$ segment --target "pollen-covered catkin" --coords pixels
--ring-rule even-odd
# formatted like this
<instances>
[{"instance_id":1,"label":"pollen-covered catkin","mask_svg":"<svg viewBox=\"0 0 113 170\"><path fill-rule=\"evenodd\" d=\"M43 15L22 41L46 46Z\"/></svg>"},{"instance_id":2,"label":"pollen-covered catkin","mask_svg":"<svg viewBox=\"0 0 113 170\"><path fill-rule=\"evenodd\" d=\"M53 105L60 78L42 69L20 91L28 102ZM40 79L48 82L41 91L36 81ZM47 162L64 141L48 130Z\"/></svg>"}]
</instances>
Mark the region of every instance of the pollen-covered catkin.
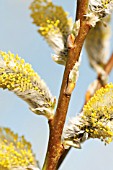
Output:
<instances>
[{"instance_id":1,"label":"pollen-covered catkin","mask_svg":"<svg viewBox=\"0 0 113 170\"><path fill-rule=\"evenodd\" d=\"M37 160L36 162L35 157L33 153L32 152L31 148L31 144L25 140L26 139L22 136L23 137L18 137L18 135L13 133L9 128L0 128L0 168L1 170L6 168L6 170L27 170L28 167L34 167L34 170L39 170L38 167Z\"/></svg>"},{"instance_id":2,"label":"pollen-covered catkin","mask_svg":"<svg viewBox=\"0 0 113 170\"><path fill-rule=\"evenodd\" d=\"M113 139L113 85L112 83L105 86L107 87L103 88L103 87L99 90L96 93L83 108L83 112L79 114L74 118L70 120L68 125L64 128L63 139L63 143L66 149L67 148L70 146L71 146L79 148L81 147L81 143L90 138L97 138L105 142L106 143L110 143Z\"/></svg>"},{"instance_id":3,"label":"pollen-covered catkin","mask_svg":"<svg viewBox=\"0 0 113 170\"><path fill-rule=\"evenodd\" d=\"M35 112L35 113L44 115L48 117L50 115L48 114L53 114L54 110L55 103L55 99L51 94L48 88L45 83L39 76L32 68L30 64L26 63L25 63L24 59L22 59L17 55L15 55L10 52L6 53L2 51L0 51L0 88L7 89L13 92L18 96L28 103L30 105L30 109Z\"/></svg>"},{"instance_id":4,"label":"pollen-covered catkin","mask_svg":"<svg viewBox=\"0 0 113 170\"><path fill-rule=\"evenodd\" d=\"M67 47L67 38L71 31L73 25L72 24L72 19L68 17L67 11L66 13L61 6L58 6L52 3L52 1L48 0L42 1L44 0L38 1L40 0L34 0L30 7L31 11L32 11L31 16L33 18L33 22L37 27L38 25L38 31L44 38L50 46L51 46L55 53L55 55L52 55L53 60L59 64L65 65L66 64L68 48Z\"/></svg>"}]
</instances>

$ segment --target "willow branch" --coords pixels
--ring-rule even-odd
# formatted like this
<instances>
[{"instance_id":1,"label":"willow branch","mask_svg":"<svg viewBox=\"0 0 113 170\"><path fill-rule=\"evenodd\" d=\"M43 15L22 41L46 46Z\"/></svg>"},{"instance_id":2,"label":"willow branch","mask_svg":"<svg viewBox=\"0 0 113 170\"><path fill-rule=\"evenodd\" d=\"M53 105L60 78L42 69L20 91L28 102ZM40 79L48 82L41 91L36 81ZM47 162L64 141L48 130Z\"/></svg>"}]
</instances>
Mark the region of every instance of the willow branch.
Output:
<instances>
[{"instance_id":1,"label":"willow branch","mask_svg":"<svg viewBox=\"0 0 113 170\"><path fill-rule=\"evenodd\" d=\"M50 126L50 134L48 146L48 149L45 161L43 168L43 170L54 170L57 168L57 164L59 159L61 156L64 150L64 149L61 142L61 138L64 125L68 109L69 101L70 103L71 94L69 95L66 94L66 90L68 81L69 74L76 62L77 61L78 61L83 44L87 34L89 31L90 27L87 23L84 17L84 16L86 13L87 12L88 0L81 0L80 7L78 13L78 19L82 20L81 21L81 24L79 33L75 41L75 43L74 48L70 48L68 51L68 57L64 73L60 94L57 107L55 116L54 117L51 121Z\"/></svg>"},{"instance_id":2,"label":"willow branch","mask_svg":"<svg viewBox=\"0 0 113 170\"><path fill-rule=\"evenodd\" d=\"M78 20L78 19L80 15L80 8L81 0L77 0L77 7L76 14L75 21Z\"/></svg>"},{"instance_id":3,"label":"willow branch","mask_svg":"<svg viewBox=\"0 0 113 170\"><path fill-rule=\"evenodd\" d=\"M105 72L109 75L113 68L113 52L110 58L104 68ZM71 146L68 150L64 150L62 155L59 160L58 164L57 169L59 168L66 157L69 152L71 148ZM89 92L90 91L87 91L85 97L85 101L84 106L92 96ZM102 87L102 86L99 76L97 77L98 83L96 89L98 89Z\"/></svg>"},{"instance_id":4,"label":"willow branch","mask_svg":"<svg viewBox=\"0 0 113 170\"><path fill-rule=\"evenodd\" d=\"M77 0L77 9L76 16L76 20L79 20L80 18L81 22L84 20L84 15L86 14L88 7L89 0L83 0L85 1L81 0Z\"/></svg>"}]
</instances>

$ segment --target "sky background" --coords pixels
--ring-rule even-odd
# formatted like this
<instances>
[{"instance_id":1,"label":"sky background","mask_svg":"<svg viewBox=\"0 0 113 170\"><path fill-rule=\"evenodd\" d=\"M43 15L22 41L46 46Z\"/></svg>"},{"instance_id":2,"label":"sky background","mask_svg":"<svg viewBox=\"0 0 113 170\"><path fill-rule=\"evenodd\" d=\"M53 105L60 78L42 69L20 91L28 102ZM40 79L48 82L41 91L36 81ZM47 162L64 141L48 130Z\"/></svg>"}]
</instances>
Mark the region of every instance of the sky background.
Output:
<instances>
[{"instance_id":1,"label":"sky background","mask_svg":"<svg viewBox=\"0 0 113 170\"><path fill-rule=\"evenodd\" d=\"M44 79L51 91L53 95L58 98L64 67L57 64L52 61L51 57L52 49L48 47L48 45L43 39L37 32L37 27L32 24L32 20L30 17L30 13L29 6L32 0L0 0L0 50L8 52L9 50L13 53L18 54L33 66L34 70L38 72L42 79ZM32 143L34 153L36 154L37 158L42 166L44 158L46 151L49 131L48 127L48 123L45 117L34 115L29 109L27 104L12 93L5 90L0 89L0 126L9 127L16 133L20 135L24 135L26 139ZM106 146L98 140L89 140L83 144L81 150L73 149L70 152L59 170L95 170L113 170L113 143ZM82 106L84 102L84 96L88 86L96 77L96 75L89 65L85 51L83 50L82 58L82 62L80 68L80 76L73 94L69 108L67 119L74 116L78 113ZM70 13L70 16L74 17L75 4L75 0L67 0L63 1L59 0L53 0L54 3L63 6L64 9ZM109 79L110 82L113 82L113 72L112 72ZM110 51L112 51L112 45ZM113 41L113 38L110 40ZM112 24L113 27L113 21Z\"/></svg>"}]
</instances>

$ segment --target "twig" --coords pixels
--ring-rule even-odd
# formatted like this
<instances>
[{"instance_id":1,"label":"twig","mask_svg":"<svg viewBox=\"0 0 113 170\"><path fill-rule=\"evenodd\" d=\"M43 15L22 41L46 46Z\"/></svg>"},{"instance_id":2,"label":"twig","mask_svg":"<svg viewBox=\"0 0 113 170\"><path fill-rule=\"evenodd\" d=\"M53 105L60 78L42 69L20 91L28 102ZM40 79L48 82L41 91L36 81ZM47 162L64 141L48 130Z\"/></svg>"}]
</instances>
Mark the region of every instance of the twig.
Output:
<instances>
[{"instance_id":1,"label":"twig","mask_svg":"<svg viewBox=\"0 0 113 170\"><path fill-rule=\"evenodd\" d=\"M110 58L104 68L105 71L107 75L109 75L113 67L113 52ZM101 79L101 75L98 75L97 80L98 80L97 87L96 87L94 92L95 94L96 90L100 89L103 85ZM91 92L87 91L86 94L85 101L85 105L88 101L92 96L93 95L89 93Z\"/></svg>"},{"instance_id":2,"label":"twig","mask_svg":"<svg viewBox=\"0 0 113 170\"><path fill-rule=\"evenodd\" d=\"M55 116L54 117L52 121L51 119L50 126L50 134L48 146L48 149L45 161L43 168L43 170L54 170L58 167L57 166L58 161L62 154L64 150L64 149L61 142L61 138L64 125L68 108L69 103L70 101L71 95L72 94L68 95L64 92L66 91L69 74L76 62L77 61L78 61L83 44L87 34L89 31L90 27L87 23L84 17L85 13L86 15L88 0L81 0L81 1L78 13L78 19L81 19L81 24L79 33L75 41L75 45L74 48L70 48L68 51L68 57L64 73L63 80L62 84L59 98Z\"/></svg>"},{"instance_id":3,"label":"twig","mask_svg":"<svg viewBox=\"0 0 113 170\"><path fill-rule=\"evenodd\" d=\"M113 68L113 52L110 58L104 68L105 72L109 75L111 71ZM58 169L62 163L69 152L71 148L71 147L67 150L65 150L59 160L57 168ZM85 103L84 103L85 105L92 96L89 92L88 90L86 93L85 99ZM98 83L96 89L96 90L102 87L101 80L100 82L99 76L97 77Z\"/></svg>"},{"instance_id":4,"label":"twig","mask_svg":"<svg viewBox=\"0 0 113 170\"><path fill-rule=\"evenodd\" d=\"M105 71L108 75L110 73L113 67L113 52L110 58L105 66Z\"/></svg>"}]
</instances>

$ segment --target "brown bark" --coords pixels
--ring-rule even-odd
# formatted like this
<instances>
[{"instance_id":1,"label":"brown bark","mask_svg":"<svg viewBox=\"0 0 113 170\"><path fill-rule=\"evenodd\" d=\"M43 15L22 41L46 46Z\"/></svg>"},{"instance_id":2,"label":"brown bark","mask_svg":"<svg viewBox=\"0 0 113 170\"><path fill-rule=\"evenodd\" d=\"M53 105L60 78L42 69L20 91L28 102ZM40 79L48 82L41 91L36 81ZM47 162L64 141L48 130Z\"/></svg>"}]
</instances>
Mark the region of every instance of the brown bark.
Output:
<instances>
[{"instance_id":1,"label":"brown bark","mask_svg":"<svg viewBox=\"0 0 113 170\"><path fill-rule=\"evenodd\" d=\"M86 13L88 4L88 0L80 0L79 7L77 14L77 19L80 19L80 30L78 35L75 41L74 47L69 49L68 52L68 57L64 73L61 89L55 116L54 117L49 123L50 125L50 134L48 146L48 149L45 161L43 168L43 170L54 170L58 167L57 166L58 161L62 154L64 150L64 149L61 142L61 138L64 125L68 109L69 101L70 103L71 94L67 95L66 92L67 85L68 81L69 74L76 62L77 61L78 61L83 44L87 34L89 31L90 27L84 17L84 16Z\"/></svg>"}]
</instances>

